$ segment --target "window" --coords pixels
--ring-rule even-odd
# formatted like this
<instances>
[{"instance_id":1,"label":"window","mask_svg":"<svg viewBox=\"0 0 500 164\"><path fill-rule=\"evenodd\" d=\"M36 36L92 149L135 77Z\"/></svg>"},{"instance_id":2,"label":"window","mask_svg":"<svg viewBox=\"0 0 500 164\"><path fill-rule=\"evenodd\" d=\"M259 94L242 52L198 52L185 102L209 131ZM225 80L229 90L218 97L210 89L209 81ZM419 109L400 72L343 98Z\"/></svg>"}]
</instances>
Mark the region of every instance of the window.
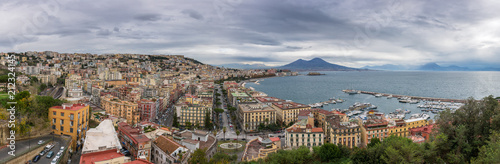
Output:
<instances>
[{"instance_id":1,"label":"window","mask_svg":"<svg viewBox=\"0 0 500 164\"><path fill-rule=\"evenodd\" d=\"M73 121L70 121L70 126L73 126Z\"/></svg>"},{"instance_id":2,"label":"window","mask_svg":"<svg viewBox=\"0 0 500 164\"><path fill-rule=\"evenodd\" d=\"M64 116L64 112L61 112L61 116Z\"/></svg>"},{"instance_id":3,"label":"window","mask_svg":"<svg viewBox=\"0 0 500 164\"><path fill-rule=\"evenodd\" d=\"M55 125L52 125L52 129L55 129Z\"/></svg>"},{"instance_id":4,"label":"window","mask_svg":"<svg viewBox=\"0 0 500 164\"><path fill-rule=\"evenodd\" d=\"M61 119L60 122L61 126L62 125L64 124L64 120Z\"/></svg>"},{"instance_id":5,"label":"window","mask_svg":"<svg viewBox=\"0 0 500 164\"><path fill-rule=\"evenodd\" d=\"M53 115L56 115L56 111L53 111Z\"/></svg>"},{"instance_id":6,"label":"window","mask_svg":"<svg viewBox=\"0 0 500 164\"><path fill-rule=\"evenodd\" d=\"M63 131L64 129L64 127L62 126L60 126L60 130Z\"/></svg>"},{"instance_id":7,"label":"window","mask_svg":"<svg viewBox=\"0 0 500 164\"><path fill-rule=\"evenodd\" d=\"M70 132L73 133L73 128L70 128Z\"/></svg>"},{"instance_id":8,"label":"window","mask_svg":"<svg viewBox=\"0 0 500 164\"><path fill-rule=\"evenodd\" d=\"M53 123L55 124L56 123L56 119L54 117L53 119Z\"/></svg>"}]
</instances>

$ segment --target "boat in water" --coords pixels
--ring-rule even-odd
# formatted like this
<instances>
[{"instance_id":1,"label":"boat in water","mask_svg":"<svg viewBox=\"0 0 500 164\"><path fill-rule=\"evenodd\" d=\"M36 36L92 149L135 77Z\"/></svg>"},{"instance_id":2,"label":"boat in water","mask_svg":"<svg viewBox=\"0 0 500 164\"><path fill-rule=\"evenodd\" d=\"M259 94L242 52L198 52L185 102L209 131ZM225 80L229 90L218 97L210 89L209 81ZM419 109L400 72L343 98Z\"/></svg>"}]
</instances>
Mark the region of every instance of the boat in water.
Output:
<instances>
[{"instance_id":1,"label":"boat in water","mask_svg":"<svg viewBox=\"0 0 500 164\"><path fill-rule=\"evenodd\" d=\"M429 117L431 116L425 113L415 113L417 114L412 114L410 117L410 119L415 119L420 118L427 119L431 118Z\"/></svg>"}]
</instances>

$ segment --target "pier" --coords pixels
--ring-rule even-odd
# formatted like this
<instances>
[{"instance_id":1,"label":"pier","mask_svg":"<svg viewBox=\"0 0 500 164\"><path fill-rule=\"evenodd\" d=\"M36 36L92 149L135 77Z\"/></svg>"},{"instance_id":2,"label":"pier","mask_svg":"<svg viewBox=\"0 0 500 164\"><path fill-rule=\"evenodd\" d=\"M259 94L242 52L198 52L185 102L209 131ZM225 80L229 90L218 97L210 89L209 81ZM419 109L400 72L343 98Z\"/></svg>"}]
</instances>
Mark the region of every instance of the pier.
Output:
<instances>
[{"instance_id":1,"label":"pier","mask_svg":"<svg viewBox=\"0 0 500 164\"><path fill-rule=\"evenodd\" d=\"M393 98L398 98L407 97L412 99L413 100L433 101L447 102L464 103L467 101L463 99L455 99L439 98L425 97L415 96L401 95L384 93L372 92L368 91L352 90L347 89L342 91L348 93L353 91L357 91L362 94L369 94L374 96L377 94L379 94L383 96L384 97L388 97L386 96L392 95Z\"/></svg>"}]
</instances>

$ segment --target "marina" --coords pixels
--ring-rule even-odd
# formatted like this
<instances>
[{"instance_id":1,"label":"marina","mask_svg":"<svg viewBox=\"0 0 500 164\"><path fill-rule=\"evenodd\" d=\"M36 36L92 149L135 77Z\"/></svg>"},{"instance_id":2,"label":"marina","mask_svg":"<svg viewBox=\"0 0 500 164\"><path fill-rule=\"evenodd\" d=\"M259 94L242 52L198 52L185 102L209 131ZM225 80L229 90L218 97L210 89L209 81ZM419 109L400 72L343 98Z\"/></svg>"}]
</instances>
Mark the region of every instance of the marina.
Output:
<instances>
[{"instance_id":1,"label":"marina","mask_svg":"<svg viewBox=\"0 0 500 164\"><path fill-rule=\"evenodd\" d=\"M399 99L401 103L419 103L419 101L426 101L445 102L450 102L461 103L465 103L465 100L463 99L456 99L438 98L426 97L414 96L400 95L384 93L380 93L367 91L355 90L345 89L347 90L342 90L342 91L351 95L352 94L367 94L372 95L376 97L387 97L388 99L393 98L397 98Z\"/></svg>"}]
</instances>

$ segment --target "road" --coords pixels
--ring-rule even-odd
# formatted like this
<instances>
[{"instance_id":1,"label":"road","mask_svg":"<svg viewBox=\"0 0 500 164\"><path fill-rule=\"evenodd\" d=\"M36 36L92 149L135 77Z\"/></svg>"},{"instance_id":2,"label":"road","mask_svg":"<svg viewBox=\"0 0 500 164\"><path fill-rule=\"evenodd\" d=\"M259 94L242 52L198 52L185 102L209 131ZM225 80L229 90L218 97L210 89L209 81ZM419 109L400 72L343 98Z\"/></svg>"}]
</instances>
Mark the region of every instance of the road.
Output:
<instances>
[{"instance_id":1,"label":"road","mask_svg":"<svg viewBox=\"0 0 500 164\"><path fill-rule=\"evenodd\" d=\"M43 136L31 139L26 140L18 141L15 142L15 154L16 156L23 152L27 150L31 147L37 146L38 145L38 141L41 140L47 141L48 140L52 140L52 136L50 135L45 135L47 136ZM6 148L0 149L0 159L4 159L9 157L11 156L7 153L12 150L8 147L4 147Z\"/></svg>"},{"instance_id":2,"label":"road","mask_svg":"<svg viewBox=\"0 0 500 164\"><path fill-rule=\"evenodd\" d=\"M54 156L50 158L46 158L47 153L42 157L40 159L37 163L38 164L50 164L52 160L59 151L61 146L66 145L66 147L69 141L70 140L65 140L59 137L56 137L54 138L55 142L55 146L50 150L54 152ZM68 151L65 153L69 153Z\"/></svg>"},{"instance_id":3,"label":"road","mask_svg":"<svg viewBox=\"0 0 500 164\"><path fill-rule=\"evenodd\" d=\"M27 150L31 147L38 145L38 141L41 140L47 141L51 141L53 137L52 135L45 135L47 136L43 136L27 140L17 141L16 142L15 147L16 145L16 149L15 154L18 155L23 152ZM59 151L60 145L64 140L62 138L55 136L54 139L56 142L56 146L52 149L56 154L57 152L55 151ZM7 148L0 149L0 159L4 159L9 157L11 156L7 154L10 149L11 148L5 147ZM50 159L47 159L44 155L44 157L40 159L37 163L44 164L50 164ZM67 144L67 141L64 143Z\"/></svg>"},{"instance_id":4,"label":"road","mask_svg":"<svg viewBox=\"0 0 500 164\"><path fill-rule=\"evenodd\" d=\"M268 137L269 134L273 134L273 136L282 136L281 141L283 146L284 144L285 146L285 135L284 133L262 132L245 134L244 130L240 130L240 135L236 135L235 128L236 124L231 121L231 118L229 112L227 108L227 101L224 94L220 91L222 90L219 84L215 86L218 88L218 93L221 94L220 99L222 104L221 104L220 108L224 109L224 113L222 113L222 126L226 127L226 131L225 136L222 129L222 127L218 132L217 138L222 141L224 138L231 140L237 139L242 140L243 137L247 141L260 137ZM230 127L230 124L232 124L233 128Z\"/></svg>"}]
</instances>

